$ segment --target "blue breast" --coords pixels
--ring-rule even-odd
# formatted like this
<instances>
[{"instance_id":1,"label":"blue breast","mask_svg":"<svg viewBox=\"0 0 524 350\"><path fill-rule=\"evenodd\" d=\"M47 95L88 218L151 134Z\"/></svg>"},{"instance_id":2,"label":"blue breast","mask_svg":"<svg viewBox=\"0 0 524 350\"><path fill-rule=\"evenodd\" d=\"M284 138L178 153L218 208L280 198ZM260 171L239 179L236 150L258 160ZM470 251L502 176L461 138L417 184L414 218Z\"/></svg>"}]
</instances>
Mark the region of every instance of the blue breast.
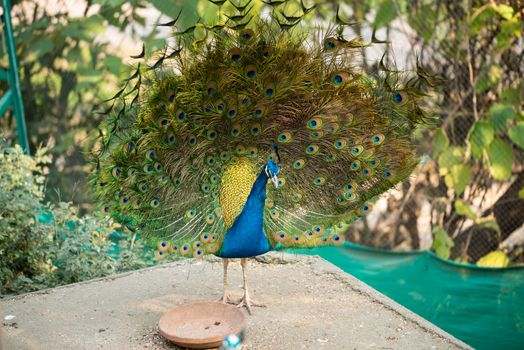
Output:
<instances>
[{"instance_id":1,"label":"blue breast","mask_svg":"<svg viewBox=\"0 0 524 350\"><path fill-rule=\"evenodd\" d=\"M271 246L263 230L264 211L266 195L266 186L268 178L263 169L255 182L241 213L238 215L233 224L226 233L220 250L216 255L223 258L242 258L255 256L263 254L271 250Z\"/></svg>"}]
</instances>

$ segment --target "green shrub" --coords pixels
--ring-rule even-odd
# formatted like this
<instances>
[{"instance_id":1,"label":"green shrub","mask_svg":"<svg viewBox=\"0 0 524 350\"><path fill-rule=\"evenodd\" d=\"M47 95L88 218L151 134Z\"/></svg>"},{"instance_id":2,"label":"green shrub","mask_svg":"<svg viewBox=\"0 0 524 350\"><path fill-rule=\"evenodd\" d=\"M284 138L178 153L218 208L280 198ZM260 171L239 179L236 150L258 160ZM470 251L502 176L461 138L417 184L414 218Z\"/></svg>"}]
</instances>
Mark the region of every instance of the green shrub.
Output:
<instances>
[{"instance_id":1,"label":"green shrub","mask_svg":"<svg viewBox=\"0 0 524 350\"><path fill-rule=\"evenodd\" d=\"M134 243L134 249L130 249L132 235L124 235L117 243L111 239L120 227L109 218L98 215L87 215L80 218L75 207L68 203L61 202L55 205L43 202L45 177L43 166L49 162L45 148L39 149L34 157L24 155L20 147L11 148L0 145L0 297L106 276L115 273L149 266L155 263L152 251L138 241Z\"/></svg>"}]
</instances>

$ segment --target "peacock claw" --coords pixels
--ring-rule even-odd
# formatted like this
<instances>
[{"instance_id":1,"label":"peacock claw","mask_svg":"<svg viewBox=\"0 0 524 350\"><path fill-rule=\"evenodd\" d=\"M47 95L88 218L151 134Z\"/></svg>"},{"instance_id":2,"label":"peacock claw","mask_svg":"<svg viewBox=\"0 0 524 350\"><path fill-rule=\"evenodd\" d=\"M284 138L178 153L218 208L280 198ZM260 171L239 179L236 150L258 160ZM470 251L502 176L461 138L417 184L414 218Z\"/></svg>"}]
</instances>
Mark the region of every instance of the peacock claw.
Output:
<instances>
[{"instance_id":1,"label":"peacock claw","mask_svg":"<svg viewBox=\"0 0 524 350\"><path fill-rule=\"evenodd\" d=\"M266 307L266 305L259 303L250 298L248 294L246 293L245 292L244 297L241 298L239 302L236 306L237 308L246 307L247 310L250 315L252 314L251 306L252 307Z\"/></svg>"},{"instance_id":2,"label":"peacock claw","mask_svg":"<svg viewBox=\"0 0 524 350\"><path fill-rule=\"evenodd\" d=\"M217 301L222 303L225 304L231 304L233 303L230 298L229 293L224 293Z\"/></svg>"}]
</instances>

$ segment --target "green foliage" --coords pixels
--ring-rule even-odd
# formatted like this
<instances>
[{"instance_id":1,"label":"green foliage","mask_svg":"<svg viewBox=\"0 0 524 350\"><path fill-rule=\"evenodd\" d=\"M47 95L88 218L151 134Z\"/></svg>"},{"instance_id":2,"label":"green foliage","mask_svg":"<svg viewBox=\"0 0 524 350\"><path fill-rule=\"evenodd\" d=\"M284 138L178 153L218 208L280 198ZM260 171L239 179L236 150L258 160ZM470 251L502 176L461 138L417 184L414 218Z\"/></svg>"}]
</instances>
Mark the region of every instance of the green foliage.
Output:
<instances>
[{"instance_id":1,"label":"green foliage","mask_svg":"<svg viewBox=\"0 0 524 350\"><path fill-rule=\"evenodd\" d=\"M446 231L440 227L437 226L433 228L434 239L433 243L432 248L438 256L444 259L448 259L451 253L451 249L454 245L454 241L451 239Z\"/></svg>"},{"instance_id":2,"label":"green foliage","mask_svg":"<svg viewBox=\"0 0 524 350\"><path fill-rule=\"evenodd\" d=\"M0 146L0 220L0 296L21 293L94 278L152 265L152 251L143 247L141 243L136 243L133 250L129 249L130 241L129 237L120 241L121 248L119 255L111 254L117 244L109 238L118 227L112 220L94 215L78 216L77 208L68 203L61 202L56 205L44 204L44 177L43 165L50 163L45 148L39 149L34 157L24 155L20 147L6 148Z\"/></svg>"}]
</instances>

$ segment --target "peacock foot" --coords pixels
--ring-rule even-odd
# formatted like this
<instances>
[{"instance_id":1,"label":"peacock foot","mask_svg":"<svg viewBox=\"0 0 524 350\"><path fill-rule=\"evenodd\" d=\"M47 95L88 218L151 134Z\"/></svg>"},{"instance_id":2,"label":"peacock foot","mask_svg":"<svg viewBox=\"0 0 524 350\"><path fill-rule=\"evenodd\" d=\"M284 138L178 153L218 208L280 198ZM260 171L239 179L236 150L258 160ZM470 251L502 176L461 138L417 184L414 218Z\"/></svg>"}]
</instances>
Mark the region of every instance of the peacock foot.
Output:
<instances>
[{"instance_id":1,"label":"peacock foot","mask_svg":"<svg viewBox=\"0 0 524 350\"><path fill-rule=\"evenodd\" d=\"M242 297L237 305L238 308L245 307L250 315L252 314L252 307L266 307L266 305L259 303L252 299L250 297L248 293L245 293L243 297Z\"/></svg>"},{"instance_id":2,"label":"peacock foot","mask_svg":"<svg viewBox=\"0 0 524 350\"><path fill-rule=\"evenodd\" d=\"M229 292L224 292L223 294L217 301L222 303L225 304L232 304L233 302L230 297L230 296Z\"/></svg>"}]
</instances>

